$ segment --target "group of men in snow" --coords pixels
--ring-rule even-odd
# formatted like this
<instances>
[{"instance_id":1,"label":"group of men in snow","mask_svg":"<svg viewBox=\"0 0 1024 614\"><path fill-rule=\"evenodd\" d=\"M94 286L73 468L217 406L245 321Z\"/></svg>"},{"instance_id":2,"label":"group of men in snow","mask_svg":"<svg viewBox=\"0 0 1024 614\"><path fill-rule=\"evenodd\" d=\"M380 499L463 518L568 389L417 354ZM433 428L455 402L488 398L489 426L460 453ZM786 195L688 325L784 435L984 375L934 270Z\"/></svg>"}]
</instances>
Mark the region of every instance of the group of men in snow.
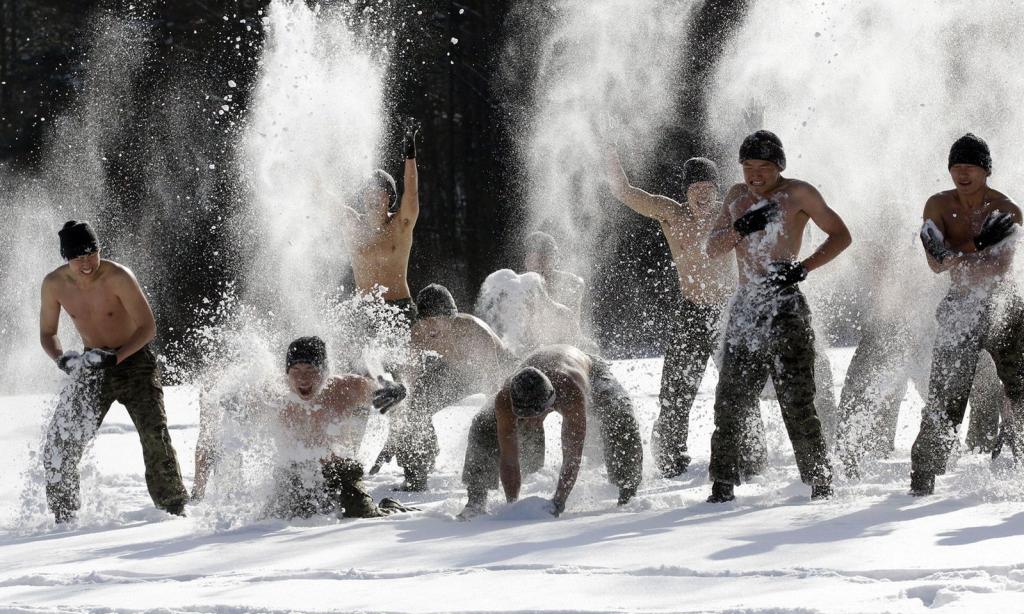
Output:
<instances>
[{"instance_id":1,"label":"group of men in snow","mask_svg":"<svg viewBox=\"0 0 1024 614\"><path fill-rule=\"evenodd\" d=\"M400 199L393 177L376 170L351 206L344 206L344 229L358 293L377 293L408 332L413 359L387 377L331 372L328 347L319 336L297 338L284 353L284 374L291 394L270 404L283 431L310 454L279 467L270 514L287 517L327 513L366 518L409 509L392 498L375 503L362 485L363 465L332 450L332 438L363 431L371 410L397 413L371 474L396 457L406 477L399 490L425 491L439 449L431 416L467 395L486 392L488 400L471 421L462 478L469 495L462 519L487 512L488 491L501 486L509 503L519 498L523 475L544 465L544 419L554 412L561 415L562 465L549 511L561 515L579 473L587 432L599 433L609 480L618 486L620 506L638 495L644 454L632 401L591 342L578 332L583 280L557 268L557 244L544 232L530 235L528 265L541 278L545 303L522 324L536 335L514 349L482 319L460 312L449 291L433 283L413 297L406 275L419 208L415 128L405 138L404 190ZM711 503L732 501L735 486L763 470L766 461L758 398L770 376L801 477L815 499L831 497L833 472L816 400L815 339L808 302L798 285L842 253L853 241L845 223L810 183L782 176L788 160L780 138L760 129L746 137L738 149L743 181L721 192L717 165L704 157L685 161L683 203L631 186L613 146L606 147L608 186L618 201L660 224L677 269L682 299L674 316L664 323L668 342L652 445L655 465L667 479L687 471L690 411L710 357L721 350L710 457ZM47 472L47 501L58 523L72 520L80 506L78 463L114 400L125 405L141 437L148 489L157 507L182 516L187 502L201 499L219 456L217 437L201 427L192 495L186 491L167 426L158 364L151 345L157 329L149 304L131 270L101 257L101 243L89 223L70 221L58 233L63 264L43 280L40 329L42 348L70 377L50 425L43 459ZM1013 233L1022 220L1018 205L988 185L993 161L984 140L968 133L951 145L947 166L954 186L927 199L920 236L928 264L935 273L950 272L950 288L937 313L938 326L921 428L912 450L911 495L931 495L936 475L943 474L970 396L981 350L991 353L1003 389L1001 438L1020 459L1024 438L1017 434L1024 394L1024 306L1012 280ZM857 476L864 438L850 433L874 421L883 404L844 401L834 445L846 473ZM82 352L63 349L56 333L61 309L69 314L85 345ZM806 258L798 258L809 221L827 236ZM850 373L863 373L859 349Z\"/></svg>"}]
</instances>

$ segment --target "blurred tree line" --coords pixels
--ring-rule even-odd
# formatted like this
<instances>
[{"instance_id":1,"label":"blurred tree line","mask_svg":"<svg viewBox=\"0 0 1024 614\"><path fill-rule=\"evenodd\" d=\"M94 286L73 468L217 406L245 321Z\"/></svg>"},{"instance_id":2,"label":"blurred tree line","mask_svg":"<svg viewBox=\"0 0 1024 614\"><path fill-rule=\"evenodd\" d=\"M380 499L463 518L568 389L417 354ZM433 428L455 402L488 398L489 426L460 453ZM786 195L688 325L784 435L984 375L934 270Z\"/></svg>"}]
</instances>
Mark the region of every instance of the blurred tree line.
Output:
<instances>
[{"instance_id":1,"label":"blurred tree line","mask_svg":"<svg viewBox=\"0 0 1024 614\"><path fill-rule=\"evenodd\" d=\"M143 28L141 68L133 74L129 103L108 112L122 114L118 137L104 142L104 172L109 194L103 210L156 255L152 260L162 269L159 283L147 285L160 325L163 344L179 341L198 321L202 299L213 299L243 270L236 247L226 244L221 223L238 204L242 193L228 167L240 125L257 72L266 0L86 1L0 0L0 163L10 172L33 172L42 162L53 121L72 108L81 91L98 14L109 12L133 17ZM516 103L498 95L502 48L514 34L504 26L516 0L337 0L376 11L396 33L388 96L395 119L389 137L397 145L400 116L411 115L423 121L419 188L423 205L409 274L413 291L435 280L450 287L463 309L470 309L482 279L499 267L521 269L520 240L527 230L517 212L524 193L509 121ZM662 351L662 319L670 316L679 293L669 253L657 225L609 201L601 204L616 211L617 224L604 230L623 236L613 253L603 254L590 278L595 335L611 356L651 355ZM708 0L700 5L680 0L680 10L695 10L690 31L678 43L687 47L686 79L678 80L679 122L662 137L658 168L628 169L635 183L679 199L681 163L690 155L709 155L724 163L716 144L705 142L702 127L705 86L731 30L741 19L746 0ZM192 209L185 227L175 214L183 207ZM223 116L215 109L226 102L231 109ZM522 3L542 4L548 0L518 0ZM158 216L136 214L157 209ZM236 82L228 94L224 83Z\"/></svg>"}]
</instances>

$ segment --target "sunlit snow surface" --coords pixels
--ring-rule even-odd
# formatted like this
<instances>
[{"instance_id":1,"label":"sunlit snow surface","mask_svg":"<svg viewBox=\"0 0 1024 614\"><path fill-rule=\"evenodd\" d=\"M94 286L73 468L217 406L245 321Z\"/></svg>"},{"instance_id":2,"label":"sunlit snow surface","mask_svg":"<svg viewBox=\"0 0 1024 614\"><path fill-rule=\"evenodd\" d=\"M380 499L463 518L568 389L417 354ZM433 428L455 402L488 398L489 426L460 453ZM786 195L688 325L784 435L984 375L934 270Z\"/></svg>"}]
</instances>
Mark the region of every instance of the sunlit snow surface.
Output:
<instances>
[{"instance_id":1,"label":"sunlit snow surface","mask_svg":"<svg viewBox=\"0 0 1024 614\"><path fill-rule=\"evenodd\" d=\"M994 464L981 455L963 455L954 471L937 481L937 495L921 500L906 496L910 447L922 402L911 386L901 414L896 458L868 465L861 484L839 483L834 501L811 503L797 476L776 404L762 401L772 456L767 475L737 489L737 502L716 506L705 504L714 371L712 367L694 407L690 444L695 460L686 476L669 481L653 475L649 460L639 497L624 508L615 508L616 489L604 481L601 463L588 463L561 519L541 517L535 498L507 507L493 494L490 515L465 524L452 519L465 502L459 475L472 406L449 408L436 416L442 451L429 493L399 496L424 511L380 520L240 521L209 503L190 507L184 520L154 510L146 493L139 442L124 409L115 405L102 428L93 452L83 464L83 511L77 525L59 530L37 513L42 487L37 483L22 497L49 398L24 396L0 398L2 429L0 488L0 611L144 610L241 612L386 610L395 612L502 611L925 612L1024 612L1024 488L1006 458ZM172 388L166 391L171 432L187 482L191 480L199 408L193 388ZM655 412L660 359L616 362L613 368L633 395L647 446ZM545 471L526 479L523 498L551 495L557 475L557 429L548 423L549 455ZM389 496L400 472L393 464L368 482L377 498ZM382 424L374 422L362 452L372 455L383 436ZM852 353L838 349L832 357L838 383Z\"/></svg>"}]
</instances>

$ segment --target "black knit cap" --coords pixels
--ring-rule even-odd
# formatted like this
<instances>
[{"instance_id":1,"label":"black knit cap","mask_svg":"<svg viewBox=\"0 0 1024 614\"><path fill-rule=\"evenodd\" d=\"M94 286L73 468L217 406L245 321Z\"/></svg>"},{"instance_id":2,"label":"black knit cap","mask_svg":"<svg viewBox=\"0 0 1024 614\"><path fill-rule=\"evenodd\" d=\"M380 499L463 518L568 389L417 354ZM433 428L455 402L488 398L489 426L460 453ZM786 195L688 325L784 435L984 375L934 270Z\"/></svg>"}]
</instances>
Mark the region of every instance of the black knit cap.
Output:
<instances>
[{"instance_id":1,"label":"black knit cap","mask_svg":"<svg viewBox=\"0 0 1024 614\"><path fill-rule=\"evenodd\" d=\"M389 198L388 211L394 213L397 209L398 199L395 179L388 173L381 169L376 169L371 173L367 186L379 188L388 193Z\"/></svg>"},{"instance_id":2,"label":"black knit cap","mask_svg":"<svg viewBox=\"0 0 1024 614\"><path fill-rule=\"evenodd\" d=\"M65 260L69 260L93 253L100 249L97 235L88 222L71 221L66 222L58 234L60 241L60 254Z\"/></svg>"},{"instance_id":3,"label":"black knit cap","mask_svg":"<svg viewBox=\"0 0 1024 614\"><path fill-rule=\"evenodd\" d=\"M691 184L699 182L709 181L719 185L719 179L717 166L712 160L702 157L694 157L685 161L683 167L683 184L684 189L688 189Z\"/></svg>"},{"instance_id":4,"label":"black knit cap","mask_svg":"<svg viewBox=\"0 0 1024 614\"><path fill-rule=\"evenodd\" d=\"M749 160L762 160L771 162L777 165L781 171L786 169L786 157L782 143L778 136L768 130L758 130L745 138L739 149L739 163Z\"/></svg>"},{"instance_id":5,"label":"black knit cap","mask_svg":"<svg viewBox=\"0 0 1024 614\"><path fill-rule=\"evenodd\" d=\"M957 164L967 164L981 167L991 175L992 169L992 160L989 147L983 139L971 133L967 133L956 141L950 149L948 161L948 169Z\"/></svg>"},{"instance_id":6,"label":"black knit cap","mask_svg":"<svg viewBox=\"0 0 1024 614\"><path fill-rule=\"evenodd\" d=\"M327 365L327 356L325 343L322 339L316 336L308 336L296 339L289 345L286 356L286 372L291 368L297 364L306 363L311 365L322 371L326 369Z\"/></svg>"},{"instance_id":7,"label":"black knit cap","mask_svg":"<svg viewBox=\"0 0 1024 614\"><path fill-rule=\"evenodd\" d=\"M418 313L418 318L443 317L454 317L458 312L457 304L447 288L439 284L430 284L419 291L416 297L416 306Z\"/></svg>"},{"instance_id":8,"label":"black knit cap","mask_svg":"<svg viewBox=\"0 0 1024 614\"><path fill-rule=\"evenodd\" d=\"M541 415L548 407L555 394L554 388L548 377L541 371L534 367L525 367L512 377L509 385L513 413L519 418L528 418Z\"/></svg>"}]
</instances>

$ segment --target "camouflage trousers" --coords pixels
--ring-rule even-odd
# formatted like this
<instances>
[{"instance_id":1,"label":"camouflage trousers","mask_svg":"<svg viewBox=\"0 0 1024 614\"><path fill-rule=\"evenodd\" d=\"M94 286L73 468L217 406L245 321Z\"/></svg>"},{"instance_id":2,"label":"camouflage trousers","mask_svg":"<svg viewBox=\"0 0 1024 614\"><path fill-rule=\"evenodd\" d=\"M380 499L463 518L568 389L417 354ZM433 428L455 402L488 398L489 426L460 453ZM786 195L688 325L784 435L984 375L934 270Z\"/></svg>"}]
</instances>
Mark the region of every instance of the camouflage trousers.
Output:
<instances>
[{"instance_id":1,"label":"camouflage trousers","mask_svg":"<svg viewBox=\"0 0 1024 614\"><path fill-rule=\"evenodd\" d=\"M634 415L631 399L612 374L607 364L599 358L592 357L593 361L590 377L591 389L587 407L588 430L592 419L598 422L603 450L604 461L610 482L622 489L636 489L642 478L643 453L639 427ZM500 453L497 430L497 422L493 403L488 403L475 416L471 425L462 478L469 492L471 501L499 485L499 471ZM520 469L523 475L538 471L544 465L545 449L544 425L518 420L517 430L520 452Z\"/></svg>"},{"instance_id":2,"label":"camouflage trousers","mask_svg":"<svg viewBox=\"0 0 1024 614\"><path fill-rule=\"evenodd\" d=\"M182 480L176 455L168 430L159 371L154 351L147 345L118 365L102 370L83 367L77 370L61 394L61 398L48 429L43 458L47 479L46 490L48 503L52 512L59 516L73 514L80 506L80 480L78 466L84 452L94 438L112 403L116 400L125 406L140 438L145 466L145 478L150 496L157 508L168 509L179 507L187 501L187 493Z\"/></svg>"},{"instance_id":3,"label":"camouflage trousers","mask_svg":"<svg viewBox=\"0 0 1024 614\"><path fill-rule=\"evenodd\" d=\"M698 304L684 299L679 310L670 321L668 345L665 352L659 397L660 413L654 424L652 439L652 448L658 468L665 476L674 476L686 470L691 459L687 451L687 444L691 408L706 370L708 361L715 349L718 337L718 323L721 310L718 306Z\"/></svg>"},{"instance_id":4,"label":"camouflage trousers","mask_svg":"<svg viewBox=\"0 0 1024 614\"><path fill-rule=\"evenodd\" d=\"M1006 292L989 299L951 292L943 300L936 312L939 332L933 351L927 403L922 413L921 428L912 448L912 470L922 474L939 475L945 473L948 458L956 442L956 432L964 418L981 351L985 350L992 356L997 374L1010 405L1008 425L1009 443L1016 459L1024 458L1024 438L1018 425L1024 426L1024 303L1015 292Z\"/></svg>"},{"instance_id":5,"label":"camouflage trousers","mask_svg":"<svg viewBox=\"0 0 1024 614\"><path fill-rule=\"evenodd\" d=\"M376 517L382 515L372 498L365 490L362 483L364 472L362 465L355 460L332 455L320 461L295 462L277 470L275 474L275 492L268 515L280 518L308 518L314 515L342 512L343 517L354 518Z\"/></svg>"},{"instance_id":6,"label":"camouflage trousers","mask_svg":"<svg viewBox=\"0 0 1024 614\"><path fill-rule=\"evenodd\" d=\"M757 447L746 440L753 435L747 426L755 422L750 413L759 411L759 395L769 376L773 381L786 429L793 447L801 479L807 484L823 484L831 481L831 468L826 455L826 445L815 407L815 353L810 311L805 298L796 286L778 290L766 287L755 289L756 295L738 299L731 311L725 334L723 362L717 387L714 411L715 428L711 443L710 478L718 482L740 485L744 451Z\"/></svg>"}]
</instances>

